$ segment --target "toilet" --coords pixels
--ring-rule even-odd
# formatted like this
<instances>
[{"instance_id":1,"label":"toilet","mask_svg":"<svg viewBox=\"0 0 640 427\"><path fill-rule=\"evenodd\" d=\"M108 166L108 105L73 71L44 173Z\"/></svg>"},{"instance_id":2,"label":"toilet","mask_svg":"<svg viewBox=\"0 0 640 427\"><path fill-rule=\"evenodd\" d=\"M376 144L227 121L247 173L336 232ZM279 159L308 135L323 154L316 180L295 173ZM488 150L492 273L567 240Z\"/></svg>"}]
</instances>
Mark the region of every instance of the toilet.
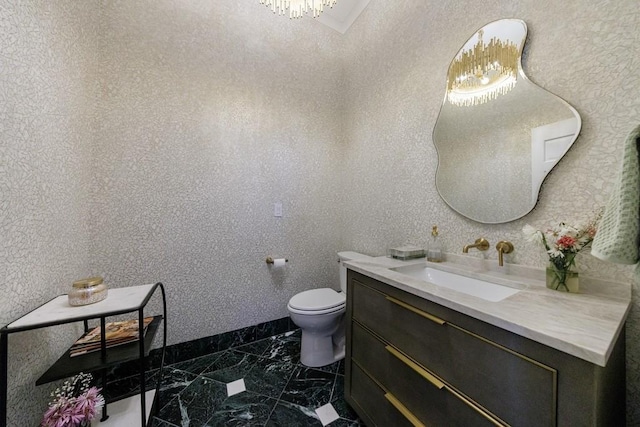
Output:
<instances>
[{"instance_id":1,"label":"toilet","mask_svg":"<svg viewBox=\"0 0 640 427\"><path fill-rule=\"evenodd\" d=\"M293 322L301 328L302 335L301 342L301 363L306 366L313 367L325 366L340 360L345 357L345 332L344 315L346 307L346 268L343 263L350 260L365 259L370 257L359 253L346 251L338 253L340 264L340 283L341 293L331 288L321 288L304 291L295 295L290 299L287 307Z\"/></svg>"}]
</instances>

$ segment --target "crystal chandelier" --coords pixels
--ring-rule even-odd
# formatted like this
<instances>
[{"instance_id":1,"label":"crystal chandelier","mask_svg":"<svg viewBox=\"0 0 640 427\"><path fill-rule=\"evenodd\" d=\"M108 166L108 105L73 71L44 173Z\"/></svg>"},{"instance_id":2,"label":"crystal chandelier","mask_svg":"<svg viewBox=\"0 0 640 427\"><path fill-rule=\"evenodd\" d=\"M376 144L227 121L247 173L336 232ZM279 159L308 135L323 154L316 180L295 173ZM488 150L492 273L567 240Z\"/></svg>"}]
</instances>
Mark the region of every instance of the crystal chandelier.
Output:
<instances>
[{"instance_id":1,"label":"crystal chandelier","mask_svg":"<svg viewBox=\"0 0 640 427\"><path fill-rule=\"evenodd\" d=\"M455 58L449 69L448 76L447 97L450 103L460 106L471 106L485 103L511 90L517 82L517 75L519 55L517 45L508 40L502 41L494 37L487 46L482 41L483 32L481 29L478 34L479 38L475 46L468 50L463 50L459 56Z\"/></svg>"},{"instance_id":2,"label":"crystal chandelier","mask_svg":"<svg viewBox=\"0 0 640 427\"><path fill-rule=\"evenodd\" d=\"M323 11L325 6L332 7L336 4L337 0L260 0L260 3L270 7L273 12L279 15L284 15L288 9L288 14L290 18L300 18L305 14L312 12L314 18L318 17Z\"/></svg>"}]
</instances>

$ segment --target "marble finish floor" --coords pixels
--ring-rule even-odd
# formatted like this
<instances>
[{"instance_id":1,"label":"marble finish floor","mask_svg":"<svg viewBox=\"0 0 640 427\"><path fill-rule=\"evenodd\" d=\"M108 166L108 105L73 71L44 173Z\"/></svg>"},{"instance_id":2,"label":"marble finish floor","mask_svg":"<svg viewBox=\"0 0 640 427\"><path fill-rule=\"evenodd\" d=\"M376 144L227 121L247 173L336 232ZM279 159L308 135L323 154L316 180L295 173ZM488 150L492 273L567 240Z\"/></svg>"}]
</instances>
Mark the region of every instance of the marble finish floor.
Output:
<instances>
[{"instance_id":1,"label":"marble finish floor","mask_svg":"<svg viewBox=\"0 0 640 427\"><path fill-rule=\"evenodd\" d=\"M315 410L330 402L340 417L327 425L332 426L359 426L363 425L344 399L344 361L320 368L308 368L299 363L300 343L300 331L297 330L241 345L193 359L165 366L161 387L159 409L151 424L154 427L248 426L323 426ZM244 380L246 391L228 397L226 384L240 379Z\"/></svg>"}]
</instances>

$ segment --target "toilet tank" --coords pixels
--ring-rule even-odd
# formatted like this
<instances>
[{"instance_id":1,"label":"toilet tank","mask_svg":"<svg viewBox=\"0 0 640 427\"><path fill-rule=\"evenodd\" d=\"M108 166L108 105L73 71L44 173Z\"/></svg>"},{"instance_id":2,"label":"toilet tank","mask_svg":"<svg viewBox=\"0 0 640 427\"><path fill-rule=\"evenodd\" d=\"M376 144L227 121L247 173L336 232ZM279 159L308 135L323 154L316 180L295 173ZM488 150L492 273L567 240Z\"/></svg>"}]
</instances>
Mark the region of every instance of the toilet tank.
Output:
<instances>
[{"instance_id":1,"label":"toilet tank","mask_svg":"<svg viewBox=\"0 0 640 427\"><path fill-rule=\"evenodd\" d=\"M340 287L342 291L346 293L347 289L347 269L344 264L345 261L371 259L371 257L363 254L351 251L341 251L343 252L338 252L338 254L340 265Z\"/></svg>"}]
</instances>

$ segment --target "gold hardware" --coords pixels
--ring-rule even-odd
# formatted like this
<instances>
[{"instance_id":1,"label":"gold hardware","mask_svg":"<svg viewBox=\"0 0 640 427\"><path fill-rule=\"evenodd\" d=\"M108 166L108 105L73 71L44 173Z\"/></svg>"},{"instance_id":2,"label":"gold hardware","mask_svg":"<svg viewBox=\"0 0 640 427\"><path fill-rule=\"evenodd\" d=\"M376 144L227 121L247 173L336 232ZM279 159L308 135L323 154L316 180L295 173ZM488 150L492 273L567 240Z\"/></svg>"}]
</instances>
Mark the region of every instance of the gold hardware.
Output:
<instances>
[{"instance_id":1,"label":"gold hardware","mask_svg":"<svg viewBox=\"0 0 640 427\"><path fill-rule=\"evenodd\" d=\"M499 427L503 427L507 425L497 420L489 413L461 394L452 388L447 386L445 388L463 402L495 425Z\"/></svg>"},{"instance_id":2,"label":"gold hardware","mask_svg":"<svg viewBox=\"0 0 640 427\"><path fill-rule=\"evenodd\" d=\"M385 296L385 299L408 310L436 323L440 325L445 325L446 321L412 306L401 301L389 296Z\"/></svg>"},{"instance_id":3,"label":"gold hardware","mask_svg":"<svg viewBox=\"0 0 640 427\"><path fill-rule=\"evenodd\" d=\"M479 250L480 251L485 251L489 249L490 245L490 243L484 238L480 238L476 240L474 244L472 244L464 246L462 252L464 253L468 253L469 248L475 248Z\"/></svg>"},{"instance_id":4,"label":"gold hardware","mask_svg":"<svg viewBox=\"0 0 640 427\"><path fill-rule=\"evenodd\" d=\"M72 286L75 288L87 288L99 285L103 283L103 278L99 276L95 276L97 277L92 277L75 281Z\"/></svg>"},{"instance_id":5,"label":"gold hardware","mask_svg":"<svg viewBox=\"0 0 640 427\"><path fill-rule=\"evenodd\" d=\"M556 413L558 378L557 370L531 358L495 342L467 330L455 324L447 322L393 298L376 289L355 280L358 285L385 296L386 299L440 324L450 326L465 334L512 355L526 362L543 369L551 376L551 387L553 407L552 414ZM443 388L451 393L492 423L497 426L504 427L510 425L498 417L482 407L471 399L463 395L447 383L443 382ZM355 319L352 320L384 344L386 349L392 353L389 349L390 346L386 340L367 327L363 325ZM386 392L386 389L354 359L351 360L374 380L378 386ZM434 374L435 381L440 381ZM557 417L554 416L554 425ZM418 367L422 368L419 364L415 363Z\"/></svg>"},{"instance_id":6,"label":"gold hardware","mask_svg":"<svg viewBox=\"0 0 640 427\"><path fill-rule=\"evenodd\" d=\"M381 384L379 380L375 378L375 376L368 371L356 358L352 358L351 360L354 365L355 365L366 374L369 378L371 380L376 384L376 386L386 393L388 391L383 384Z\"/></svg>"},{"instance_id":7,"label":"gold hardware","mask_svg":"<svg viewBox=\"0 0 640 427\"><path fill-rule=\"evenodd\" d=\"M439 389L441 389L444 387L444 383L442 382L423 368L412 360L388 344L385 349L408 366L413 370Z\"/></svg>"},{"instance_id":8,"label":"gold hardware","mask_svg":"<svg viewBox=\"0 0 640 427\"><path fill-rule=\"evenodd\" d=\"M551 373L554 379L554 384L557 374L557 370L544 364L543 363L524 355L502 345L463 328L449 322L448 326L452 327L479 340L495 347L501 350L513 355L534 365L544 369Z\"/></svg>"},{"instance_id":9,"label":"gold hardware","mask_svg":"<svg viewBox=\"0 0 640 427\"><path fill-rule=\"evenodd\" d=\"M391 346L388 345L384 348L392 354L440 390L444 388L477 412L497 426L503 427L506 425L497 420L495 416L482 408L473 401L469 399L450 386L444 383L407 357ZM399 411L402 412L405 417L410 420L404 412L394 404Z\"/></svg>"},{"instance_id":10,"label":"gold hardware","mask_svg":"<svg viewBox=\"0 0 640 427\"><path fill-rule=\"evenodd\" d=\"M266 263L269 264L274 264L275 260L273 257L267 257L266 259ZM285 259L285 262L288 262L288 259Z\"/></svg>"},{"instance_id":11,"label":"gold hardware","mask_svg":"<svg viewBox=\"0 0 640 427\"><path fill-rule=\"evenodd\" d=\"M421 422L420 422L418 418L414 415L394 396L390 393L387 393L383 396L415 427L427 427Z\"/></svg>"},{"instance_id":12,"label":"gold hardware","mask_svg":"<svg viewBox=\"0 0 640 427\"><path fill-rule=\"evenodd\" d=\"M501 241L497 243L496 248L498 252L499 257L499 266L503 266L503 254L507 254L511 253L514 249L514 247L512 243L508 241Z\"/></svg>"}]
</instances>

